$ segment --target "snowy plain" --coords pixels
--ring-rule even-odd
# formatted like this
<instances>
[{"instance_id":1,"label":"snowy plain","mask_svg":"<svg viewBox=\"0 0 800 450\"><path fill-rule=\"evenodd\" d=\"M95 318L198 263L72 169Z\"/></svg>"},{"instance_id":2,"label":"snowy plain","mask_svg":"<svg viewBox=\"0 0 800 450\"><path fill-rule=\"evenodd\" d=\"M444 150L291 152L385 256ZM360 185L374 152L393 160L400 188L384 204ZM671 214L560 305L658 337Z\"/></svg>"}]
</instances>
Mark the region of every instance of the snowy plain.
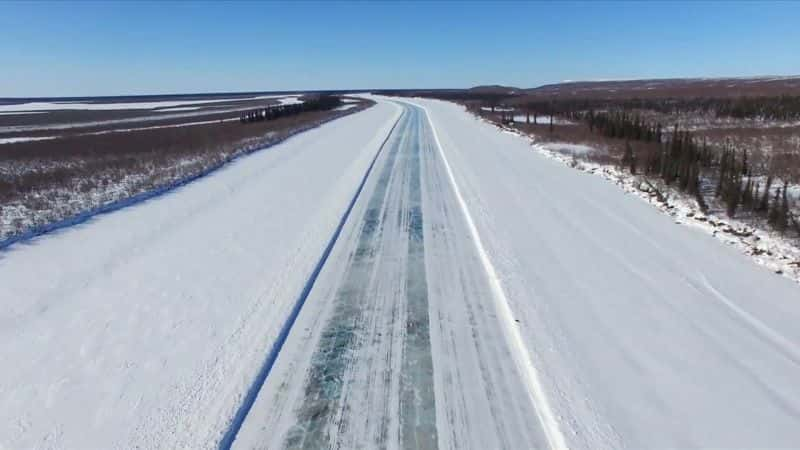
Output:
<instances>
[{"instance_id":1,"label":"snowy plain","mask_svg":"<svg viewBox=\"0 0 800 450\"><path fill-rule=\"evenodd\" d=\"M241 159L214 174L167 195L10 248L0 254L0 359L5 363L0 375L0 448L214 448L274 340L298 292L320 254L372 158L399 114L399 107L385 103L296 136L283 143Z\"/></svg>"},{"instance_id":2,"label":"snowy plain","mask_svg":"<svg viewBox=\"0 0 800 450\"><path fill-rule=\"evenodd\" d=\"M671 217L630 196L599 177L573 170L536 152L525 139L509 134L466 113L461 106L432 100L419 100L427 109L491 260L495 265L533 361L539 371L552 408L570 448L603 448L794 447L800 440L800 392L794 382L800 375L800 290L790 281L752 263L748 258L697 229L676 225Z\"/></svg>"},{"instance_id":3,"label":"snowy plain","mask_svg":"<svg viewBox=\"0 0 800 450\"><path fill-rule=\"evenodd\" d=\"M299 417L327 417L326 426L343 423L340 444L408 443L403 417L418 417L424 431L415 438L430 438L430 415L408 415L407 408L430 413L429 394L434 395L436 439L420 441L432 448L538 447L588 449L794 447L800 440L800 328L800 292L794 283L750 262L748 258L700 231L675 224L673 219L600 178L569 168L533 149L528 141L475 118L456 104L415 98L414 123L397 122L408 107L380 98L377 106L297 136L166 196L12 248L0 254L0 360L13 362L0 374L0 448L215 448L363 174L395 123L400 123L332 253L242 431L240 447L279 447ZM346 368L321 366L349 376L339 409L317 411L307 400L314 361L320 361L316 348L336 314L363 318ZM427 283L428 335L419 336L421 279ZM425 378L424 361L407 365L406 347L431 355L432 378ZM355 310L336 309L341 286L360 294ZM395 370L422 382L406 391ZM352 276L358 255L369 257Z\"/></svg>"},{"instance_id":4,"label":"snowy plain","mask_svg":"<svg viewBox=\"0 0 800 450\"><path fill-rule=\"evenodd\" d=\"M12 104L0 104L0 113L17 114L63 110L97 110L101 111L112 110L163 109L175 111L195 108L177 108L189 105L221 103L250 100L276 99L282 104L291 104L302 103L298 95L264 95L262 96L236 97L217 99L171 100L147 102L110 102L106 103L84 102L31 102Z\"/></svg>"},{"instance_id":5,"label":"snowy plain","mask_svg":"<svg viewBox=\"0 0 800 450\"><path fill-rule=\"evenodd\" d=\"M207 120L165 125L154 125L131 128L122 128L98 131L71 134L70 136L87 136L108 134L115 133L124 133L134 131L138 131L158 129L177 128L192 126L239 121L239 118L225 118L227 119ZM0 145L5 144L10 144L23 142L58 139L63 136L46 136L42 137L30 136L21 136L23 137L0 138Z\"/></svg>"},{"instance_id":6,"label":"snowy plain","mask_svg":"<svg viewBox=\"0 0 800 450\"><path fill-rule=\"evenodd\" d=\"M14 125L0 126L0 133L11 133L50 130L64 130L69 131L82 128L104 125L108 126L130 124L153 120L180 119L189 119L212 115L251 110L255 108L251 106L239 106L227 108L211 109L200 107L184 107L161 109L152 111L166 114L118 119L100 120L85 122L37 124L29 125ZM102 134L111 132L187 126L225 121L240 120L237 118L223 120L199 121L159 126L151 126L94 132L84 134ZM283 96L277 99L279 105L287 105L304 103L296 96ZM0 144L36 140L37 138L28 136L9 138L0 138ZM262 96L250 99L272 98L274 96ZM113 105L124 106L127 104L108 104ZM3 139L10 140L3 143Z\"/></svg>"}]
</instances>

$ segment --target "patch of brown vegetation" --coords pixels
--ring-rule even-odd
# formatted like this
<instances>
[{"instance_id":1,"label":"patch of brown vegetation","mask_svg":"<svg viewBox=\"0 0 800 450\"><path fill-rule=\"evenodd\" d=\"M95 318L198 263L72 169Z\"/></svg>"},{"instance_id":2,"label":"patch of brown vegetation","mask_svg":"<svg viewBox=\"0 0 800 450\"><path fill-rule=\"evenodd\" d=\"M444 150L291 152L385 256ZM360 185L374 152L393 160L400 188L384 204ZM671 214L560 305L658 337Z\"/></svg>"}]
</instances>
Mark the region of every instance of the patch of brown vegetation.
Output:
<instances>
[{"instance_id":1,"label":"patch of brown vegetation","mask_svg":"<svg viewBox=\"0 0 800 450\"><path fill-rule=\"evenodd\" d=\"M15 218L19 225L0 227L0 238L26 227L61 218L98 205L89 203L115 200L153 189L202 172L247 151L277 142L294 133L371 106L372 102L364 101L356 107L345 110L309 111L272 120L244 124L239 122L237 113L228 114L225 122L167 128L147 129L99 134L68 134L57 139L14 143L0 145L0 220L4 217L5 209L24 210L28 216Z\"/></svg>"},{"instance_id":2,"label":"patch of brown vegetation","mask_svg":"<svg viewBox=\"0 0 800 450\"><path fill-rule=\"evenodd\" d=\"M686 98L709 97L722 98L750 96L800 95L800 76L794 77L723 78L707 79L655 79L604 81L584 81L557 83L526 90L523 95L535 99L618 99L641 98Z\"/></svg>"}]
</instances>

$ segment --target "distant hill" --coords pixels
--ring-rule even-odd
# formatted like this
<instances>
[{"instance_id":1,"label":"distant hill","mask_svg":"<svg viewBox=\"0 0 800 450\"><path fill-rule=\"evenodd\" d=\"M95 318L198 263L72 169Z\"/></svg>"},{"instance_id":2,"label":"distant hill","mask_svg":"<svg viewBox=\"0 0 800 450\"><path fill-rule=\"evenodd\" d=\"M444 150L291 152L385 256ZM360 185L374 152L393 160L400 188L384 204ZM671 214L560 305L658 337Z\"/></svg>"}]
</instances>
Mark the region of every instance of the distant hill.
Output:
<instances>
[{"instance_id":1,"label":"distant hill","mask_svg":"<svg viewBox=\"0 0 800 450\"><path fill-rule=\"evenodd\" d=\"M467 89L468 92L475 93L488 94L492 94L513 95L524 90L514 87L505 86L499 85L483 85L481 86L477 86Z\"/></svg>"},{"instance_id":2,"label":"distant hill","mask_svg":"<svg viewBox=\"0 0 800 450\"><path fill-rule=\"evenodd\" d=\"M583 98L602 99L684 97L729 97L752 96L800 95L800 76L767 76L747 78L702 78L623 80L599 81L573 81L546 85L519 91L527 97L552 98Z\"/></svg>"}]
</instances>

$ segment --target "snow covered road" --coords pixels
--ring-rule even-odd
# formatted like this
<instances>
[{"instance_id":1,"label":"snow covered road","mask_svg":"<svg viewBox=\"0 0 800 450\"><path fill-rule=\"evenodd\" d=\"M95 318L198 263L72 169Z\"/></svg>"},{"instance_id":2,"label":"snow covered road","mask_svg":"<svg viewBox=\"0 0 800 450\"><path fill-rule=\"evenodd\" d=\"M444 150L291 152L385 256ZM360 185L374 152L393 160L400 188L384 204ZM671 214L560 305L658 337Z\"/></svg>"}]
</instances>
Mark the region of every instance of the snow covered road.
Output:
<instances>
[{"instance_id":1,"label":"snow covered road","mask_svg":"<svg viewBox=\"0 0 800 450\"><path fill-rule=\"evenodd\" d=\"M671 218L599 178L568 168L533 151L528 142L482 122L450 103L420 100L427 109L483 244L496 271L540 378L550 407L570 448L798 448L800 442L800 290L796 284L752 263L747 257L699 231L674 224Z\"/></svg>"},{"instance_id":2,"label":"snow covered road","mask_svg":"<svg viewBox=\"0 0 800 450\"><path fill-rule=\"evenodd\" d=\"M376 174L352 217L356 219L337 244L236 441L233 448L520 448L543 447L546 441L504 338L504 325L495 312L490 287L453 192L423 109L405 104L406 111L383 151Z\"/></svg>"},{"instance_id":3,"label":"snow covered road","mask_svg":"<svg viewBox=\"0 0 800 450\"><path fill-rule=\"evenodd\" d=\"M261 364L368 167L401 111L397 106L385 102L357 115L345 117L242 159L209 176L162 197L97 218L87 223L14 246L0 254L0 448L108 449L113 448L215 448Z\"/></svg>"},{"instance_id":4,"label":"snow covered road","mask_svg":"<svg viewBox=\"0 0 800 450\"><path fill-rule=\"evenodd\" d=\"M535 153L525 141L472 118L456 105L416 99L427 110L433 132L422 109L410 106L387 145L380 178L373 180L348 232L342 236L233 448L687 448L796 447L800 441L800 392L793 381L800 376L799 292L796 285L753 264L743 256L700 233L673 224L669 218L604 181L566 168ZM427 302L427 330L417 311ZM412 249L420 241L423 258ZM407 384L414 386L410 407ZM419 199L414 186L421 176ZM427 283L426 296L417 286Z\"/></svg>"},{"instance_id":5,"label":"snow covered road","mask_svg":"<svg viewBox=\"0 0 800 450\"><path fill-rule=\"evenodd\" d=\"M473 118L456 105L431 100L379 101L377 106L326 125L244 159L174 193L0 253L0 419L0 448L215 448L230 429L235 431L234 448L560 448L586 449L799 447L800 443L800 289L702 233L673 224L670 218L599 178L572 170L535 153L525 141ZM375 163L263 386L256 375L377 153ZM232 419L252 386L259 393L240 427Z\"/></svg>"}]
</instances>

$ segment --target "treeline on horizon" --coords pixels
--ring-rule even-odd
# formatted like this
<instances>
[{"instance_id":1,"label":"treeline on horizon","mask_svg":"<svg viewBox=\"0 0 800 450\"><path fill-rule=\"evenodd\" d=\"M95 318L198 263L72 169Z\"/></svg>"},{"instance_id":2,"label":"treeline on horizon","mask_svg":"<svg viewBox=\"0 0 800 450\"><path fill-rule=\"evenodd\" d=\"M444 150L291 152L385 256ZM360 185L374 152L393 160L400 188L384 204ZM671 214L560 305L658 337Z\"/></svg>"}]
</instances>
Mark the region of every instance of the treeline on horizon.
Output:
<instances>
[{"instance_id":1,"label":"treeline on horizon","mask_svg":"<svg viewBox=\"0 0 800 450\"><path fill-rule=\"evenodd\" d=\"M312 111L321 111L330 110L342 104L341 98L337 96L325 94L306 98L302 103L268 106L269 107L255 109L243 112L240 116L240 123L249 123L276 119Z\"/></svg>"},{"instance_id":2,"label":"treeline on horizon","mask_svg":"<svg viewBox=\"0 0 800 450\"><path fill-rule=\"evenodd\" d=\"M481 100L487 105L498 105L509 101L522 111L529 111L544 115L569 115L575 112L591 110L649 110L666 114L683 114L692 113L711 114L718 118L777 120L800 120L800 96L780 95L782 96L769 96L726 98L702 97L696 98L630 99L609 100L603 99L560 99L552 100L534 99L530 100L499 96L492 96Z\"/></svg>"},{"instance_id":3,"label":"treeline on horizon","mask_svg":"<svg viewBox=\"0 0 800 450\"><path fill-rule=\"evenodd\" d=\"M477 103L491 108L503 105L513 106L521 111L542 116L557 115L568 115L577 111L598 110L650 110L666 114L700 113L739 119L790 120L800 120L800 96L790 95L726 97L685 97L602 99L577 98L573 99L556 98L548 99L531 97L523 92L512 94L452 89L454 90L382 90L373 92L382 95L407 97L418 96L445 100Z\"/></svg>"}]
</instances>

